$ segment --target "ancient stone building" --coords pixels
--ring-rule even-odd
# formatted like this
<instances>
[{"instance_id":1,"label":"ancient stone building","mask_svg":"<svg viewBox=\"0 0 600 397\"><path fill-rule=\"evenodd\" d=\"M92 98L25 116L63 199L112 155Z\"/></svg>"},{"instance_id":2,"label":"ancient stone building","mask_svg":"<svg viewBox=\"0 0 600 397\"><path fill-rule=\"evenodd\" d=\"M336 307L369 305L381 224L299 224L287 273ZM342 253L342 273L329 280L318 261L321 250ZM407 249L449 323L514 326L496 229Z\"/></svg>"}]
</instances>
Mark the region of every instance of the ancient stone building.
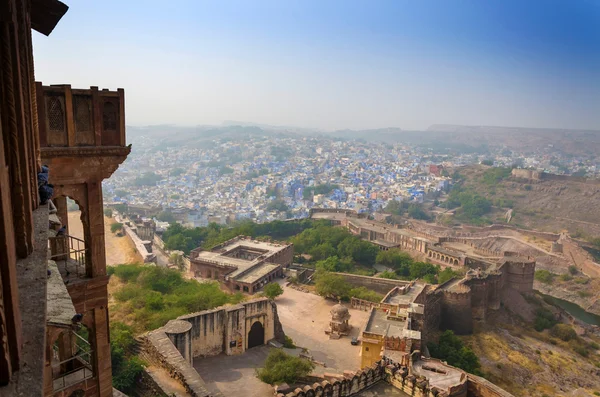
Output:
<instances>
[{"instance_id":1,"label":"ancient stone building","mask_svg":"<svg viewBox=\"0 0 600 397\"><path fill-rule=\"evenodd\" d=\"M327 332L331 338L337 339L341 336L346 335L352 327L349 325L350 314L348 309L340 303L335 305L330 312L331 316L331 320L329 325L329 329Z\"/></svg>"},{"instance_id":2,"label":"ancient stone building","mask_svg":"<svg viewBox=\"0 0 600 397\"><path fill-rule=\"evenodd\" d=\"M104 232L101 181L113 173L131 150L125 146L124 91L76 90L67 85L46 87L34 81L31 28L48 36L69 8L58 0L1 0L0 5L0 173L0 272L1 276L0 335L4 343L0 345L0 395L47 396L112 396L112 384L110 352L108 341L107 282L104 247ZM68 195L76 200L82 210L84 240L69 236L65 199ZM38 191L38 176L43 164L47 165L49 183L54 185L55 202L42 205Z\"/></svg>"},{"instance_id":3,"label":"ancient stone building","mask_svg":"<svg viewBox=\"0 0 600 397\"><path fill-rule=\"evenodd\" d=\"M190 273L195 277L217 280L232 291L240 291L250 293L256 292L266 284L283 275L283 268L291 265L293 258L293 244L279 244L254 240L248 237L238 236L207 251L200 248L190 251Z\"/></svg>"},{"instance_id":4,"label":"ancient stone building","mask_svg":"<svg viewBox=\"0 0 600 397\"><path fill-rule=\"evenodd\" d=\"M400 287L395 287L389 291L379 303L375 303L355 298L351 300L352 308L370 311L369 319L362 329L361 336L361 367L368 367L379 361L383 356L392 357L399 363L405 363L412 352L421 348L423 325L424 306L417 302L421 302L425 299L426 291L426 285L412 282Z\"/></svg>"}]
</instances>

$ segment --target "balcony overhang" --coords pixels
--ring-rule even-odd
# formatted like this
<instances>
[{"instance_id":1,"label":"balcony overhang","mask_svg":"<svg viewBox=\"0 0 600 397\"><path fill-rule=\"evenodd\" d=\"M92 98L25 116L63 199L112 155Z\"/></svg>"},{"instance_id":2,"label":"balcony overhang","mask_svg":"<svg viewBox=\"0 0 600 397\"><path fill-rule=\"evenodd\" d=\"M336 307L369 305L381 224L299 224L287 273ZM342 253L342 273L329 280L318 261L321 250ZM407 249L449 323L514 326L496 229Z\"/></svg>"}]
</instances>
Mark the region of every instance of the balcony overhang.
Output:
<instances>
[{"instance_id":1,"label":"balcony overhang","mask_svg":"<svg viewBox=\"0 0 600 397\"><path fill-rule=\"evenodd\" d=\"M125 160L131 151L131 145L124 147L117 146L113 147L49 147L41 149L42 163L48 165L52 171L50 175L50 183L57 185L63 185L84 183L91 180L101 181L110 177Z\"/></svg>"},{"instance_id":2,"label":"balcony overhang","mask_svg":"<svg viewBox=\"0 0 600 397\"><path fill-rule=\"evenodd\" d=\"M67 11L69 7L60 1L56 0L31 0L31 27L38 32L47 36L50 34Z\"/></svg>"}]
</instances>

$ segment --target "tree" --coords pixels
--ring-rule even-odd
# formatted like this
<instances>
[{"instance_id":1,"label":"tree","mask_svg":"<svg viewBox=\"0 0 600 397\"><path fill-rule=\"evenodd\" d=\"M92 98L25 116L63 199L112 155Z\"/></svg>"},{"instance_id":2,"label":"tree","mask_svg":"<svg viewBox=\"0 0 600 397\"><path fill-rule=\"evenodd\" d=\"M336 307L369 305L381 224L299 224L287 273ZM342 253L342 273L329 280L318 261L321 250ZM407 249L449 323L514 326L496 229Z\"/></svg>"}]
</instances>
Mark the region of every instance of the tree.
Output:
<instances>
[{"instance_id":1,"label":"tree","mask_svg":"<svg viewBox=\"0 0 600 397\"><path fill-rule=\"evenodd\" d=\"M290 209L287 205L284 200L277 198L270 202L267 206L267 211L279 211L284 212Z\"/></svg>"},{"instance_id":2,"label":"tree","mask_svg":"<svg viewBox=\"0 0 600 397\"><path fill-rule=\"evenodd\" d=\"M404 211L403 206L401 202L396 200L390 200L384 209L385 212L388 213L395 215L402 215Z\"/></svg>"},{"instance_id":3,"label":"tree","mask_svg":"<svg viewBox=\"0 0 600 397\"><path fill-rule=\"evenodd\" d=\"M114 193L116 197L126 197L129 193L125 190L121 189L116 189Z\"/></svg>"},{"instance_id":4,"label":"tree","mask_svg":"<svg viewBox=\"0 0 600 397\"><path fill-rule=\"evenodd\" d=\"M113 386L119 390L125 392L130 393L135 390L138 378L143 371L143 361L132 355L135 343L133 331L129 326L119 322L110 322L110 340L111 360L113 375Z\"/></svg>"},{"instance_id":5,"label":"tree","mask_svg":"<svg viewBox=\"0 0 600 397\"><path fill-rule=\"evenodd\" d=\"M424 210L423 210L421 205L417 203L411 203L408 208L408 216L414 219L423 220L429 220L430 218Z\"/></svg>"},{"instance_id":6,"label":"tree","mask_svg":"<svg viewBox=\"0 0 600 397\"><path fill-rule=\"evenodd\" d=\"M113 223L110 227L111 232L114 233L115 233L122 230L123 228L123 224L121 223L115 222L117 223Z\"/></svg>"},{"instance_id":7,"label":"tree","mask_svg":"<svg viewBox=\"0 0 600 397\"><path fill-rule=\"evenodd\" d=\"M263 290L266 297L270 299L274 299L278 296L284 293L283 289L279 284L275 282L271 282L265 286Z\"/></svg>"},{"instance_id":8,"label":"tree","mask_svg":"<svg viewBox=\"0 0 600 397\"><path fill-rule=\"evenodd\" d=\"M176 220L173 214L169 211L162 211L156 216L157 220L170 223L174 223L177 221Z\"/></svg>"},{"instance_id":9,"label":"tree","mask_svg":"<svg viewBox=\"0 0 600 397\"><path fill-rule=\"evenodd\" d=\"M319 272L315 275L316 279L315 287L318 294L324 297L332 297L338 299L347 298L351 288L350 284L346 282L344 278L340 275L327 272Z\"/></svg>"},{"instance_id":10,"label":"tree","mask_svg":"<svg viewBox=\"0 0 600 397\"><path fill-rule=\"evenodd\" d=\"M460 368L476 375L480 375L480 365L478 357L475 354L470 348L465 346L460 338L455 335L452 330L447 330L440 336L438 344L432 343L428 343L427 346L430 352L431 356L445 361L450 365Z\"/></svg>"},{"instance_id":11,"label":"tree","mask_svg":"<svg viewBox=\"0 0 600 397\"><path fill-rule=\"evenodd\" d=\"M105 216L110 218L110 216L111 218L113 213L112 209L108 208L105 208L104 210L104 214Z\"/></svg>"},{"instance_id":12,"label":"tree","mask_svg":"<svg viewBox=\"0 0 600 397\"><path fill-rule=\"evenodd\" d=\"M152 172L148 172L141 175L143 176L137 177L134 181L134 185L137 186L155 186L157 182L161 180L162 178L158 175Z\"/></svg>"},{"instance_id":13,"label":"tree","mask_svg":"<svg viewBox=\"0 0 600 397\"><path fill-rule=\"evenodd\" d=\"M169 258L169 261L176 266L180 270L184 270L184 263L183 256L178 253L174 252L176 253L172 253Z\"/></svg>"},{"instance_id":14,"label":"tree","mask_svg":"<svg viewBox=\"0 0 600 397\"><path fill-rule=\"evenodd\" d=\"M293 384L300 378L306 376L311 373L314 368L314 364L307 360L302 358L296 357L286 354L283 350L277 349L272 349L269 353L263 368L257 370L257 376L262 382L274 385L282 383Z\"/></svg>"},{"instance_id":15,"label":"tree","mask_svg":"<svg viewBox=\"0 0 600 397\"><path fill-rule=\"evenodd\" d=\"M114 205L114 209L120 213L121 214L123 214L127 212L128 210L128 208L127 204L121 204L123 203Z\"/></svg>"}]
</instances>

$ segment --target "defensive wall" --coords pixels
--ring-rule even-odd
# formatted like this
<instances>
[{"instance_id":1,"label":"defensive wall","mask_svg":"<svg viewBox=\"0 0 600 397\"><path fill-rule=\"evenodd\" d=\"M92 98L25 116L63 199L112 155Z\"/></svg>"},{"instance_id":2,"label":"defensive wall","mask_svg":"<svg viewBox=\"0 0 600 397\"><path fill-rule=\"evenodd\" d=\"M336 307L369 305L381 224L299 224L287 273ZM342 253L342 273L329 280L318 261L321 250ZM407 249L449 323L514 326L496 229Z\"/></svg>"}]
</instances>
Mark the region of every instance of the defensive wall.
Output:
<instances>
[{"instance_id":1,"label":"defensive wall","mask_svg":"<svg viewBox=\"0 0 600 397\"><path fill-rule=\"evenodd\" d=\"M420 352L414 352L408 365L399 364L385 357L373 365L356 372L347 371L340 375L326 374L320 377L309 377L312 384L301 387L291 388L275 388L274 397L345 397L354 395L367 389L380 382L386 382L410 396L415 397L513 397L511 394L501 389L484 379L473 376L457 368L448 365L436 359L419 358Z\"/></svg>"},{"instance_id":2,"label":"defensive wall","mask_svg":"<svg viewBox=\"0 0 600 397\"><path fill-rule=\"evenodd\" d=\"M341 276L350 284L354 287L365 287L383 295L387 294L390 290L396 287L402 287L406 286L410 284L408 281L396 280L367 276L357 275L345 273L334 273Z\"/></svg>"},{"instance_id":3,"label":"defensive wall","mask_svg":"<svg viewBox=\"0 0 600 397\"><path fill-rule=\"evenodd\" d=\"M181 316L162 327L142 336L144 353L153 362L167 370L172 378L181 383L192 396L204 397L212 396L221 397L220 393L208 393L204 382L192 366L194 358L199 357L216 355L223 353L230 355L242 354L249 348L266 344L270 340L274 339L282 343L286 340L278 315L275 303L266 298L260 298L236 305L219 307L214 309Z\"/></svg>"},{"instance_id":4,"label":"defensive wall","mask_svg":"<svg viewBox=\"0 0 600 397\"><path fill-rule=\"evenodd\" d=\"M530 293L533 289L533 283L535 271L535 260L529 257L507 256L502 259L500 263L486 270L476 269L470 269L463 279L452 279L442 284L427 294L427 301L425 305L425 315L424 322L426 331L435 330L436 321L439 317L439 328L452 330L458 334L471 334L475 324L485 322L489 310L497 310L501 307L503 291L507 289L524 294Z\"/></svg>"},{"instance_id":5,"label":"defensive wall","mask_svg":"<svg viewBox=\"0 0 600 397\"><path fill-rule=\"evenodd\" d=\"M580 177L569 175L561 175L549 173L541 171L525 169L513 169L511 172L511 176L516 179L520 179L527 180L532 182L551 181L565 181L582 183L596 185L600 185L600 180L596 179L589 179L584 177Z\"/></svg>"}]
</instances>

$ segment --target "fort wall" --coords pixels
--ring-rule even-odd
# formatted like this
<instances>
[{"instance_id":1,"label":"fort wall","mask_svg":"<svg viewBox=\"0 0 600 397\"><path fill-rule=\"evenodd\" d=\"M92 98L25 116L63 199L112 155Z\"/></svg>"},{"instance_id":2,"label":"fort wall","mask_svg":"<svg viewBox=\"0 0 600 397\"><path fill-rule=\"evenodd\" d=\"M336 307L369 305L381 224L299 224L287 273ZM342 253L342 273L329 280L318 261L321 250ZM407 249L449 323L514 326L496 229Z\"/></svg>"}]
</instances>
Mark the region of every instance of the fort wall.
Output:
<instances>
[{"instance_id":1,"label":"fort wall","mask_svg":"<svg viewBox=\"0 0 600 397\"><path fill-rule=\"evenodd\" d=\"M453 330L456 334L470 334L473 330L471 290L465 286L461 286L454 291L444 291L441 295L441 309L440 328Z\"/></svg>"},{"instance_id":2,"label":"fort wall","mask_svg":"<svg viewBox=\"0 0 600 397\"><path fill-rule=\"evenodd\" d=\"M397 287L402 287L406 286L410 284L408 281L396 280L365 276L343 273L335 273L341 276L350 284L354 287L365 287L383 295L387 294L392 288Z\"/></svg>"}]
</instances>

